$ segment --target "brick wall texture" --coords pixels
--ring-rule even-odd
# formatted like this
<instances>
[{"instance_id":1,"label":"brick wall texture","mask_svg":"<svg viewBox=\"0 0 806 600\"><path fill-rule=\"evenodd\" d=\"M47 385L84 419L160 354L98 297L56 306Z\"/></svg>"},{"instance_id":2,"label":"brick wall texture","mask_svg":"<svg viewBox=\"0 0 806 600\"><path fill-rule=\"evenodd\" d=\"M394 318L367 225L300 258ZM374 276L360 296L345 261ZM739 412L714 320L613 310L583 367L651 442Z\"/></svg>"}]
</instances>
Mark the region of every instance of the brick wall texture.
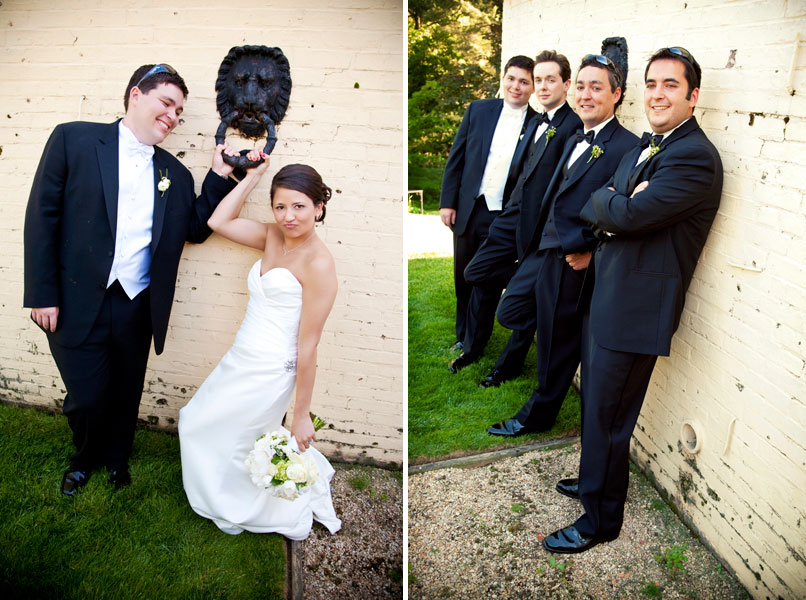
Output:
<instances>
[{"instance_id":1,"label":"brick wall texture","mask_svg":"<svg viewBox=\"0 0 806 600\"><path fill-rule=\"evenodd\" d=\"M278 142L269 171L246 205L245 216L270 221L268 192L271 176L286 163L301 162L313 165L334 190L325 224L317 230L335 257L340 293L320 342L313 409L333 427L320 435L317 447L332 458L402 465L403 421L402 195L403 183L403 10L396 0L241 0L237 2L81 0L4 0L0 6L0 265L0 398L11 402L57 408L65 393L43 335L30 321L23 307L23 218L32 179L44 145L55 124L76 120L110 122L123 115L122 99L129 76L140 64L165 61L178 69L190 88L181 126L162 144L192 171L198 191L211 159L218 119L213 88L220 63L232 45L257 44L281 47L290 61L293 84L289 109L278 129ZM246 273L260 254L214 236L202 245L188 245L183 253L165 353L150 358L140 417L154 427L175 430L178 413L232 343L247 304ZM230 130L227 141L240 148L253 146Z\"/></svg>"},{"instance_id":2,"label":"brick wall texture","mask_svg":"<svg viewBox=\"0 0 806 600\"><path fill-rule=\"evenodd\" d=\"M583 55L600 52L603 38L617 35L627 38L630 64L626 98L617 115L627 128L639 135L648 128L643 111L643 70L651 53L664 46L681 45L691 51L703 68L701 92L695 115L720 152L725 169L724 190L719 211L687 296L685 311L669 357L659 359L633 439L633 458L657 481L684 518L734 572L755 598L806 598L806 366L806 44L796 40L806 37L806 3L801 0L678 1L634 0L533 2L504 0L503 59L521 53L534 56L540 49L552 48L569 56L574 74ZM690 420L699 436L701 450L694 456L685 455L680 428Z\"/></svg>"}]
</instances>

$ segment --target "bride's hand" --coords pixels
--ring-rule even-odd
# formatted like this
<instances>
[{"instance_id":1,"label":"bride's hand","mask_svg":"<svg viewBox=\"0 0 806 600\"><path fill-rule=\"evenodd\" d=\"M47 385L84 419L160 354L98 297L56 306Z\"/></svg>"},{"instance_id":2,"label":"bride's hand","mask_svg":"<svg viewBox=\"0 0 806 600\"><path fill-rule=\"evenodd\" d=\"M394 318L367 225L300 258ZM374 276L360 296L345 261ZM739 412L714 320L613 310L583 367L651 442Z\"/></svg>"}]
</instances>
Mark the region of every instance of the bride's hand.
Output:
<instances>
[{"instance_id":1,"label":"bride's hand","mask_svg":"<svg viewBox=\"0 0 806 600\"><path fill-rule=\"evenodd\" d=\"M293 437L296 439L300 452L304 452L309 448L312 441L316 439L314 427L310 415L306 414L298 417L295 415L290 431Z\"/></svg>"},{"instance_id":2,"label":"bride's hand","mask_svg":"<svg viewBox=\"0 0 806 600\"><path fill-rule=\"evenodd\" d=\"M259 176L260 176L265 172L269 165L269 156L261 151L256 150L252 150L247 154L247 158L252 161L257 161L261 159L261 158L265 160L261 163L252 168L247 169L247 173L254 173Z\"/></svg>"}]
</instances>

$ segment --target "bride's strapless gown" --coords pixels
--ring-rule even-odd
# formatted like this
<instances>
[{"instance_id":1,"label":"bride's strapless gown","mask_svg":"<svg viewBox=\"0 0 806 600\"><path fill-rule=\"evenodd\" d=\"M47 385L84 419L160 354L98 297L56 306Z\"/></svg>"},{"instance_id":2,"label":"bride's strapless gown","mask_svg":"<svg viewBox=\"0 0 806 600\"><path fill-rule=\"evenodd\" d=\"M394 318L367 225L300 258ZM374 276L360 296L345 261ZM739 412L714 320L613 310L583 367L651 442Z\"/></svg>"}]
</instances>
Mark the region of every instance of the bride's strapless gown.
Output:
<instances>
[{"instance_id":1,"label":"bride's strapless gown","mask_svg":"<svg viewBox=\"0 0 806 600\"><path fill-rule=\"evenodd\" d=\"M290 271L284 268L273 268L260 276L260 260L251 269L248 278L249 299L246 314L232 346L187 405L180 411L179 424L183 481L188 500L196 513L213 521L224 533L237 534L244 530L261 533L276 532L296 541L309 536L313 518L326 526L332 534L342 526L332 506L330 483L334 470L323 455L311 447L304 453L314 459L321 475L311 489L292 501L276 497L256 486L251 480L244 461L258 437L269 431L282 430L281 421L291 401L296 379L297 338L302 302L302 286Z\"/></svg>"}]
</instances>

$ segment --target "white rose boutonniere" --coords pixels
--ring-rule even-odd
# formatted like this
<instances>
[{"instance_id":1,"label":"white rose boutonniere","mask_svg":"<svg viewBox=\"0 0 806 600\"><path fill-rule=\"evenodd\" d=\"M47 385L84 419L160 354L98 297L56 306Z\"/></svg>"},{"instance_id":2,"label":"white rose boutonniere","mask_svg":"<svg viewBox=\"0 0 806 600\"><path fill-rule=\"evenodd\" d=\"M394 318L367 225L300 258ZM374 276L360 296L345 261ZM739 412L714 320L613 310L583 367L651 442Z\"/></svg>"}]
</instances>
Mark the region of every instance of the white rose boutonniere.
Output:
<instances>
[{"instance_id":1,"label":"white rose boutonniere","mask_svg":"<svg viewBox=\"0 0 806 600\"><path fill-rule=\"evenodd\" d=\"M600 146L596 145L594 145L591 150L591 155L589 158L587 162L589 163L592 159L595 159L601 156L604 152L604 151Z\"/></svg>"},{"instance_id":2,"label":"white rose boutonniere","mask_svg":"<svg viewBox=\"0 0 806 600\"><path fill-rule=\"evenodd\" d=\"M161 178L157 185L157 189L161 192L161 198L164 194L169 188L172 183L168 177L168 169L166 168L165 175L162 175L162 171L159 169L159 174Z\"/></svg>"},{"instance_id":3,"label":"white rose boutonniere","mask_svg":"<svg viewBox=\"0 0 806 600\"><path fill-rule=\"evenodd\" d=\"M649 153L647 157L647 160L652 157L660 151L660 144L656 145L654 144L654 140L650 140L650 148Z\"/></svg>"},{"instance_id":4,"label":"white rose boutonniere","mask_svg":"<svg viewBox=\"0 0 806 600\"><path fill-rule=\"evenodd\" d=\"M547 146L549 141L556 133L556 129L553 125L546 131L546 135L545 144Z\"/></svg>"}]
</instances>

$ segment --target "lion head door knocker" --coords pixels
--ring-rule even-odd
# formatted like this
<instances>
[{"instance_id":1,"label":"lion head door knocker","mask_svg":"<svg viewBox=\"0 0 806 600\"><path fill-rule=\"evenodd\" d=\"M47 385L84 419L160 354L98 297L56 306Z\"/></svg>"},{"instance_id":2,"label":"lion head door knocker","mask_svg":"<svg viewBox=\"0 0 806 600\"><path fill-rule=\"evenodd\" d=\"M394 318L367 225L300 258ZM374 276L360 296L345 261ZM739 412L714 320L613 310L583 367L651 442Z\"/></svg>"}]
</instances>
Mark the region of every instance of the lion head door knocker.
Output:
<instances>
[{"instance_id":1,"label":"lion head door knocker","mask_svg":"<svg viewBox=\"0 0 806 600\"><path fill-rule=\"evenodd\" d=\"M231 127L236 129L244 136L251 139L258 139L266 135L265 154L270 154L274 148L277 140L276 127L284 117L288 106L291 88L290 70L288 61L280 48L254 45L232 47L220 65L215 86L217 94L216 102L221 121L215 135L216 144L224 144L227 129ZM263 159L252 161L245 156L250 150L242 150L240 156L223 156L225 163L244 170L262 163Z\"/></svg>"}]
</instances>

